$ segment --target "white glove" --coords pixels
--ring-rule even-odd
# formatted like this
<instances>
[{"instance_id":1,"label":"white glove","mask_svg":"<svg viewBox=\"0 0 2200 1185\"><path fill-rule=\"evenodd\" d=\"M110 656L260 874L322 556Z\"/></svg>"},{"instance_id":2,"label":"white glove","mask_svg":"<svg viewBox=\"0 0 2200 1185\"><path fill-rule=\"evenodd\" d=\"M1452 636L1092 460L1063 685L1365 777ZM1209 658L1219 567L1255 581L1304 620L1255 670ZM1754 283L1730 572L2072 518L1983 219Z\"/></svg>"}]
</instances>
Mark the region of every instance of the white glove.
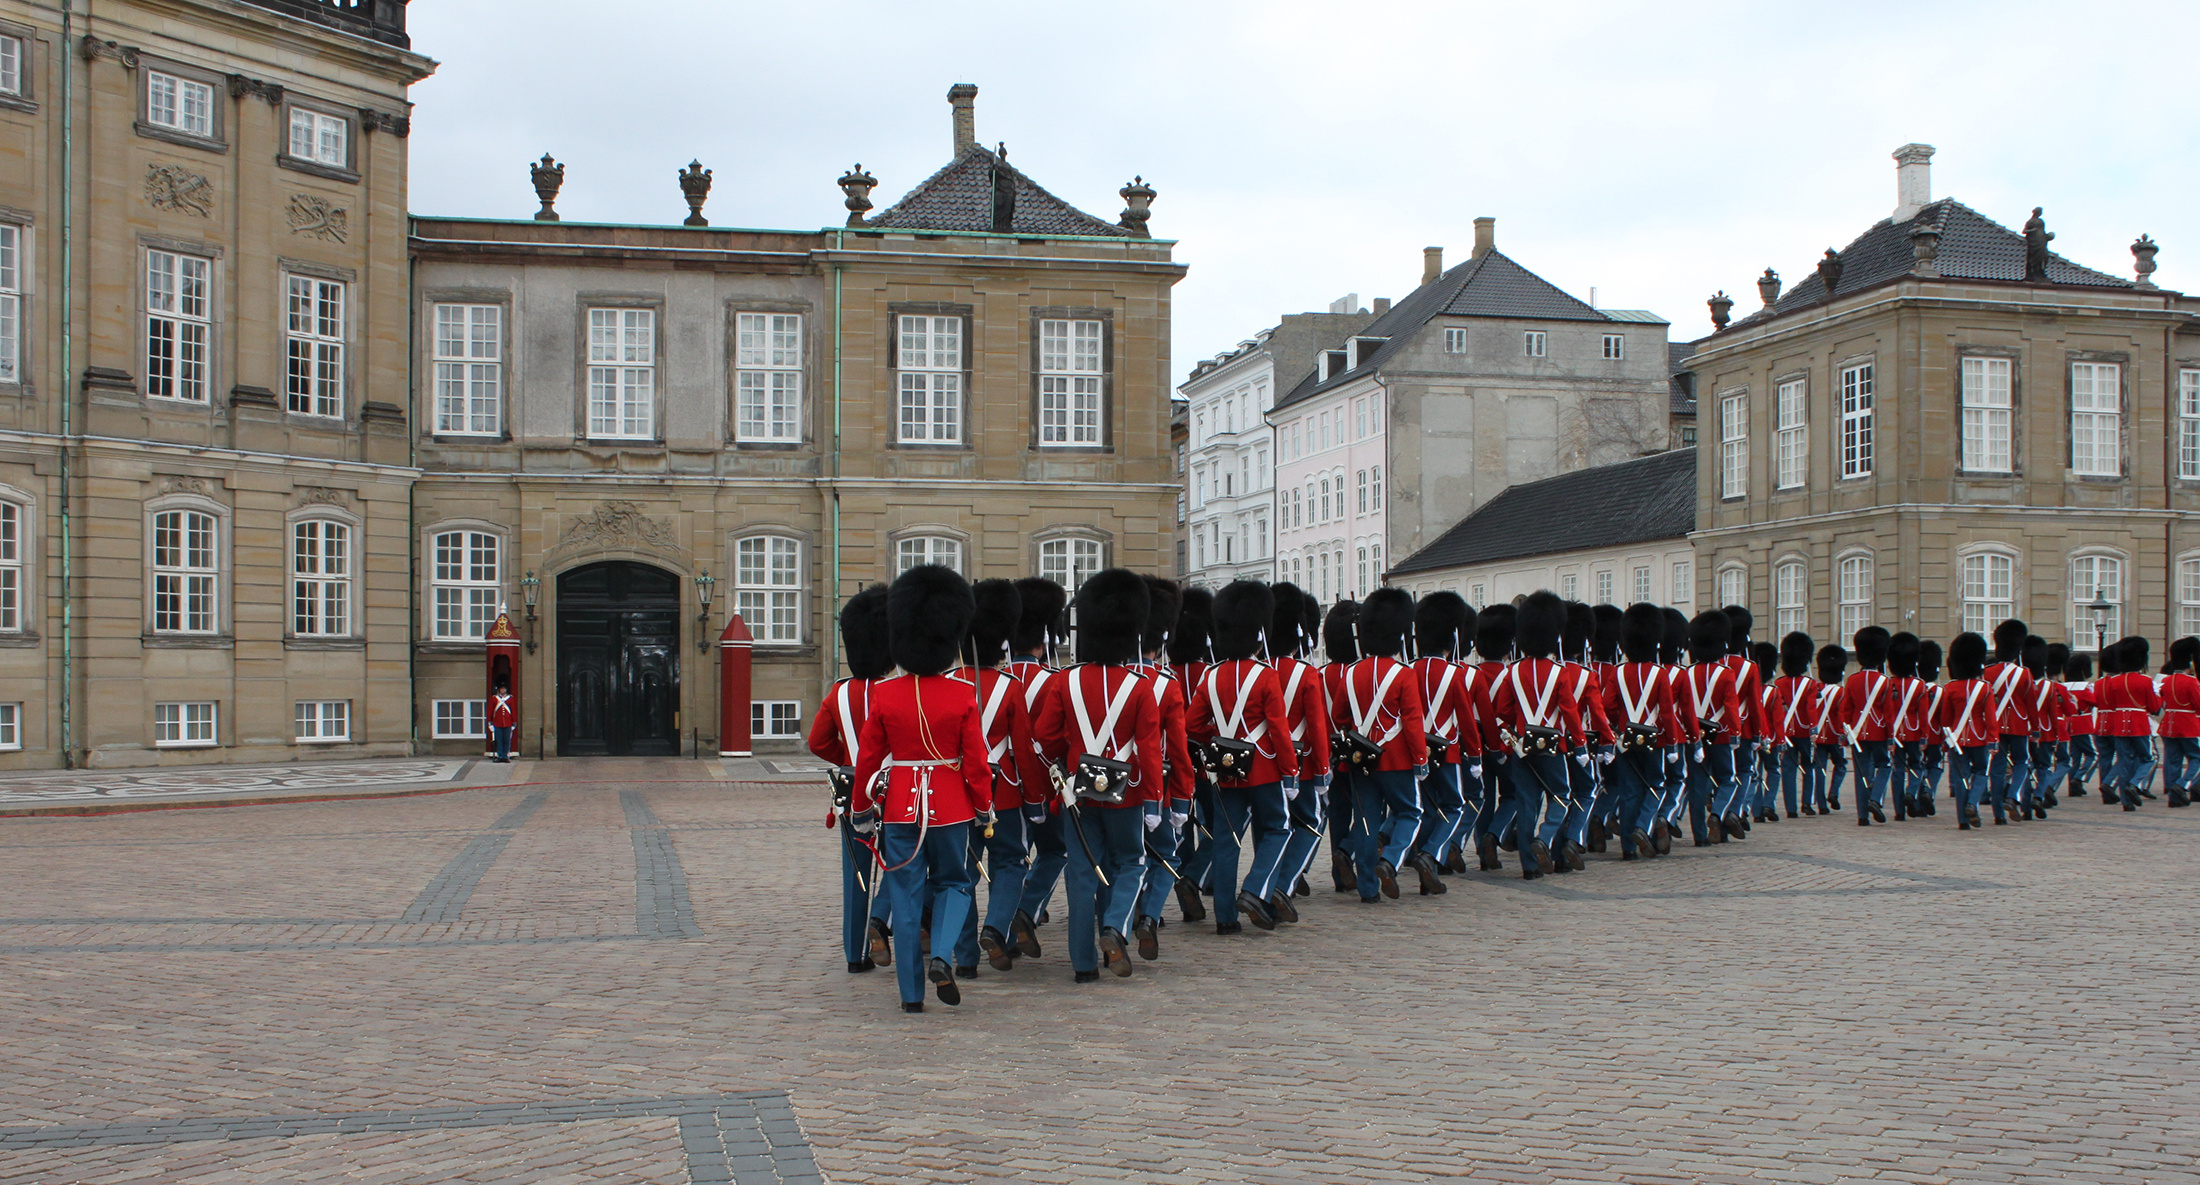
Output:
<instances>
[{"instance_id":1,"label":"white glove","mask_svg":"<svg viewBox=\"0 0 2200 1185\"><path fill-rule=\"evenodd\" d=\"M1306 782L1307 789L1316 795L1326 794L1331 784L1331 776L1325 773L1308 778Z\"/></svg>"},{"instance_id":2,"label":"white glove","mask_svg":"<svg viewBox=\"0 0 2200 1185\"><path fill-rule=\"evenodd\" d=\"M1190 820L1190 813L1186 811L1180 811L1172 809L1169 813L1169 818L1172 825L1180 830Z\"/></svg>"},{"instance_id":3,"label":"white glove","mask_svg":"<svg viewBox=\"0 0 2200 1185\"><path fill-rule=\"evenodd\" d=\"M1149 832L1158 829L1162 816L1162 810L1158 804L1148 803L1142 812L1142 819L1145 830Z\"/></svg>"},{"instance_id":4,"label":"white glove","mask_svg":"<svg viewBox=\"0 0 2200 1185\"><path fill-rule=\"evenodd\" d=\"M1299 778L1295 776L1286 776L1281 781L1284 796L1287 803L1295 799L1299 793L1300 787Z\"/></svg>"},{"instance_id":5,"label":"white glove","mask_svg":"<svg viewBox=\"0 0 2200 1185\"><path fill-rule=\"evenodd\" d=\"M1483 776L1483 768L1481 760L1470 761L1466 767L1468 776L1472 778L1479 779Z\"/></svg>"},{"instance_id":6,"label":"white glove","mask_svg":"<svg viewBox=\"0 0 2200 1185\"><path fill-rule=\"evenodd\" d=\"M1615 749L1607 747L1599 751L1597 757L1599 764L1608 765L1616 759L1617 753Z\"/></svg>"},{"instance_id":7,"label":"white glove","mask_svg":"<svg viewBox=\"0 0 2200 1185\"><path fill-rule=\"evenodd\" d=\"M876 806L863 811L850 813L847 817L848 826L856 835L869 836L875 831L880 819L880 813Z\"/></svg>"},{"instance_id":8,"label":"white glove","mask_svg":"<svg viewBox=\"0 0 2200 1185\"><path fill-rule=\"evenodd\" d=\"M1694 748L1692 759L1700 763L1704 758L1704 750L1700 745Z\"/></svg>"},{"instance_id":9,"label":"white glove","mask_svg":"<svg viewBox=\"0 0 2200 1185\"><path fill-rule=\"evenodd\" d=\"M1047 818L1047 807L1043 804L1026 804L1023 809L1024 817L1028 823L1035 826L1044 824Z\"/></svg>"},{"instance_id":10,"label":"white glove","mask_svg":"<svg viewBox=\"0 0 2200 1185\"><path fill-rule=\"evenodd\" d=\"M1592 760L1590 752L1585 748L1581 749L1577 749L1573 755L1575 760L1585 769L1590 767Z\"/></svg>"}]
</instances>

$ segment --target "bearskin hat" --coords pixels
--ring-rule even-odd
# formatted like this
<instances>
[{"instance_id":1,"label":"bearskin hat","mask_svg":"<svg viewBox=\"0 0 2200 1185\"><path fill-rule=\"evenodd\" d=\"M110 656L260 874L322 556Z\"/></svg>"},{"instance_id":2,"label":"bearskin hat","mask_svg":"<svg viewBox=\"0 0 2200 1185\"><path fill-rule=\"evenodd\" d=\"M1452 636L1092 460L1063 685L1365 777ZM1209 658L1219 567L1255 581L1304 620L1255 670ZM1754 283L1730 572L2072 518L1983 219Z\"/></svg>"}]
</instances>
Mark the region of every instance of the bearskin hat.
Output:
<instances>
[{"instance_id":1,"label":"bearskin hat","mask_svg":"<svg viewBox=\"0 0 2200 1185\"><path fill-rule=\"evenodd\" d=\"M1769 642L1759 641L1749 645L1749 659L1758 669L1761 679L1768 683L1777 676L1780 657L1778 647Z\"/></svg>"},{"instance_id":2,"label":"bearskin hat","mask_svg":"<svg viewBox=\"0 0 2200 1185\"><path fill-rule=\"evenodd\" d=\"M1511 659L1515 640L1517 609L1509 602L1499 602L1480 609L1475 620L1475 651L1485 662L1502 662Z\"/></svg>"},{"instance_id":3,"label":"bearskin hat","mask_svg":"<svg viewBox=\"0 0 2200 1185\"><path fill-rule=\"evenodd\" d=\"M912 675L938 675L952 669L975 612L975 601L969 582L953 569L928 563L905 570L888 588L887 609L891 651L896 665Z\"/></svg>"},{"instance_id":4,"label":"bearskin hat","mask_svg":"<svg viewBox=\"0 0 2200 1185\"><path fill-rule=\"evenodd\" d=\"M1520 603L1515 616L1516 649L1524 657L1557 658L1567 617L1565 603L1555 594L1543 589L1528 596Z\"/></svg>"},{"instance_id":5,"label":"bearskin hat","mask_svg":"<svg viewBox=\"0 0 2200 1185\"><path fill-rule=\"evenodd\" d=\"M1866 670L1883 670L1890 638L1889 632L1882 627L1871 625L1858 630L1852 640L1852 647L1858 666Z\"/></svg>"},{"instance_id":6,"label":"bearskin hat","mask_svg":"<svg viewBox=\"0 0 2200 1185\"><path fill-rule=\"evenodd\" d=\"M2082 652L2072 652L2065 661L2064 676L2067 681L2075 683L2085 683L2090 681L2093 673L2093 661L2090 655Z\"/></svg>"},{"instance_id":7,"label":"bearskin hat","mask_svg":"<svg viewBox=\"0 0 2200 1185\"><path fill-rule=\"evenodd\" d=\"M1302 603L1303 618L1302 639L1303 652L1310 655L1315 645L1322 640L1323 611L1318 598L1311 594L1305 594Z\"/></svg>"},{"instance_id":8,"label":"bearskin hat","mask_svg":"<svg viewBox=\"0 0 2200 1185\"><path fill-rule=\"evenodd\" d=\"M1595 631L1595 619L1593 610L1585 603L1569 601L1566 605L1566 621L1561 633L1564 657L1571 660L1579 660L1585 658Z\"/></svg>"},{"instance_id":9,"label":"bearskin hat","mask_svg":"<svg viewBox=\"0 0 2200 1185\"><path fill-rule=\"evenodd\" d=\"M1830 644L1819 649L1816 656L1818 676L1824 682L1837 684L1842 681L1849 657L1847 651L1838 645Z\"/></svg>"},{"instance_id":10,"label":"bearskin hat","mask_svg":"<svg viewBox=\"0 0 2200 1185\"><path fill-rule=\"evenodd\" d=\"M1689 624L1688 650L1692 663L1715 662L1726 654L1732 638L1731 620L1721 610L1707 610L1698 614Z\"/></svg>"},{"instance_id":11,"label":"bearskin hat","mask_svg":"<svg viewBox=\"0 0 2200 1185\"><path fill-rule=\"evenodd\" d=\"M1949 645L1947 655L1948 674L1955 680L1977 679L1983 672L1987 653L1986 639L1974 632L1967 631L1958 635Z\"/></svg>"},{"instance_id":12,"label":"bearskin hat","mask_svg":"<svg viewBox=\"0 0 2200 1185\"><path fill-rule=\"evenodd\" d=\"M988 579L976 582L972 587L975 609L969 632L968 655L974 666L987 667L996 665L1007 656L1009 641L1009 632L1021 619L1021 599L1013 582L1005 579Z\"/></svg>"},{"instance_id":13,"label":"bearskin hat","mask_svg":"<svg viewBox=\"0 0 2200 1185\"><path fill-rule=\"evenodd\" d=\"M1637 603L1624 610L1620 629L1619 646L1627 661L1637 663L1652 663L1657 661L1659 645L1662 640L1665 626L1663 611L1660 607L1647 603Z\"/></svg>"},{"instance_id":14,"label":"bearskin hat","mask_svg":"<svg viewBox=\"0 0 2200 1185\"><path fill-rule=\"evenodd\" d=\"M1149 574L1144 576L1150 599L1148 619L1142 635L1141 649L1144 654L1158 654L1166 651L1170 637L1177 626L1183 599L1183 590L1173 581Z\"/></svg>"},{"instance_id":15,"label":"bearskin hat","mask_svg":"<svg viewBox=\"0 0 2200 1185\"><path fill-rule=\"evenodd\" d=\"M1730 632L1729 639L1730 652L1740 653L1744 644L1748 641L1753 624L1753 616L1747 608L1739 605L1729 605L1722 608L1728 619Z\"/></svg>"},{"instance_id":16,"label":"bearskin hat","mask_svg":"<svg viewBox=\"0 0 2200 1185\"><path fill-rule=\"evenodd\" d=\"M1251 580L1236 580L1214 595L1212 637L1215 659L1242 659L1262 657L1262 645L1275 612L1275 599L1267 584Z\"/></svg>"},{"instance_id":17,"label":"bearskin hat","mask_svg":"<svg viewBox=\"0 0 2200 1185\"><path fill-rule=\"evenodd\" d=\"M1268 640L1271 653L1276 656L1299 656L1305 651L1305 595L1297 586L1289 582L1281 582L1269 587L1273 601Z\"/></svg>"},{"instance_id":18,"label":"bearskin hat","mask_svg":"<svg viewBox=\"0 0 2200 1185\"><path fill-rule=\"evenodd\" d=\"M2098 673L2101 678L2120 673L2121 642L2109 642L2100 648L2096 659L2099 669Z\"/></svg>"},{"instance_id":19,"label":"bearskin hat","mask_svg":"<svg viewBox=\"0 0 2200 1185\"><path fill-rule=\"evenodd\" d=\"M885 584L873 584L858 591L844 606L839 616L839 623L846 662L852 677L869 680L884 678L895 665L890 643L886 609L888 592Z\"/></svg>"},{"instance_id":20,"label":"bearskin hat","mask_svg":"<svg viewBox=\"0 0 2200 1185\"><path fill-rule=\"evenodd\" d=\"M2024 641L2030 632L2025 623L2018 619L2008 619L1995 626L1992 633L1994 658L1999 661L2017 661Z\"/></svg>"},{"instance_id":21,"label":"bearskin hat","mask_svg":"<svg viewBox=\"0 0 2200 1185\"><path fill-rule=\"evenodd\" d=\"M1918 663L1918 675L1929 682L1937 681L1941 672L1943 663L1943 649L1937 641L1925 640L1920 643Z\"/></svg>"},{"instance_id":22,"label":"bearskin hat","mask_svg":"<svg viewBox=\"0 0 2200 1185\"><path fill-rule=\"evenodd\" d=\"M1687 649L1690 627L1689 619L1676 608L1668 606L1661 608L1663 631L1659 647L1659 661L1667 665L1677 665Z\"/></svg>"},{"instance_id":23,"label":"bearskin hat","mask_svg":"<svg viewBox=\"0 0 2200 1185\"><path fill-rule=\"evenodd\" d=\"M1624 626L1624 611L1614 604L1600 604L1593 607L1595 626L1592 637L1592 657L1598 661L1615 662L1619 660L1621 637Z\"/></svg>"},{"instance_id":24,"label":"bearskin hat","mask_svg":"<svg viewBox=\"0 0 2200 1185\"><path fill-rule=\"evenodd\" d=\"M1359 645L1363 656L1398 657L1403 653L1407 636L1414 621L1414 604L1412 596L1404 590L1386 587L1377 589L1370 593L1363 603L1359 624Z\"/></svg>"},{"instance_id":25,"label":"bearskin hat","mask_svg":"<svg viewBox=\"0 0 2200 1185\"><path fill-rule=\"evenodd\" d=\"M2145 672L2150 660L2150 643L2144 636L2132 635L2118 642L2118 663L2121 672Z\"/></svg>"},{"instance_id":26,"label":"bearskin hat","mask_svg":"<svg viewBox=\"0 0 2200 1185\"><path fill-rule=\"evenodd\" d=\"M1067 633L1062 618L1068 602L1068 595L1058 583L1044 577L1024 577L1013 582L1022 603L1020 613L1010 633L1011 646L1017 654L1045 653L1050 638L1058 640Z\"/></svg>"},{"instance_id":27,"label":"bearskin hat","mask_svg":"<svg viewBox=\"0 0 2200 1185\"><path fill-rule=\"evenodd\" d=\"M1121 665L1138 661L1152 600L1144 578L1128 569L1112 568L1097 573L1082 584L1074 599L1079 661Z\"/></svg>"},{"instance_id":28,"label":"bearskin hat","mask_svg":"<svg viewBox=\"0 0 2200 1185\"><path fill-rule=\"evenodd\" d=\"M2049 643L2046 648L2044 659L2044 672L2048 677L2059 678L2064 676L2071 653L2070 647L2062 643Z\"/></svg>"},{"instance_id":29,"label":"bearskin hat","mask_svg":"<svg viewBox=\"0 0 2200 1185\"><path fill-rule=\"evenodd\" d=\"M1459 644L1461 627L1473 616L1463 597L1449 590L1440 590L1420 599L1414 609L1414 628L1417 650L1423 656L1450 658Z\"/></svg>"},{"instance_id":30,"label":"bearskin hat","mask_svg":"<svg viewBox=\"0 0 2200 1185\"><path fill-rule=\"evenodd\" d=\"M2034 635L2026 638L2020 651L2019 664L2036 679L2045 675L2047 652L2047 643L2044 639Z\"/></svg>"},{"instance_id":31,"label":"bearskin hat","mask_svg":"<svg viewBox=\"0 0 2200 1185\"><path fill-rule=\"evenodd\" d=\"M1357 640L1357 627L1361 610L1357 603L1347 599L1340 599L1328 612L1321 629L1326 655L1331 663L1355 663L1360 657Z\"/></svg>"},{"instance_id":32,"label":"bearskin hat","mask_svg":"<svg viewBox=\"0 0 2200 1185\"><path fill-rule=\"evenodd\" d=\"M1886 654L1886 668L1888 673L1895 676L1912 678L1916 676L1921 641L1914 633L1903 631L1892 634L1888 640Z\"/></svg>"},{"instance_id":33,"label":"bearskin hat","mask_svg":"<svg viewBox=\"0 0 2200 1185\"><path fill-rule=\"evenodd\" d=\"M1213 595L1209 590L1195 587L1183 590L1176 622L1168 643L1168 659L1181 666L1208 660L1211 656L1210 647Z\"/></svg>"},{"instance_id":34,"label":"bearskin hat","mask_svg":"<svg viewBox=\"0 0 2200 1185\"><path fill-rule=\"evenodd\" d=\"M1806 676L1809 672L1814 649L1812 639L1801 631L1793 631L1786 635L1780 643L1780 665L1783 674L1790 676Z\"/></svg>"},{"instance_id":35,"label":"bearskin hat","mask_svg":"<svg viewBox=\"0 0 2200 1185\"><path fill-rule=\"evenodd\" d=\"M2196 658L2200 658L2200 637L2187 636L2175 639L2171 642L2167 654L2166 672L2189 672L2193 670Z\"/></svg>"}]
</instances>

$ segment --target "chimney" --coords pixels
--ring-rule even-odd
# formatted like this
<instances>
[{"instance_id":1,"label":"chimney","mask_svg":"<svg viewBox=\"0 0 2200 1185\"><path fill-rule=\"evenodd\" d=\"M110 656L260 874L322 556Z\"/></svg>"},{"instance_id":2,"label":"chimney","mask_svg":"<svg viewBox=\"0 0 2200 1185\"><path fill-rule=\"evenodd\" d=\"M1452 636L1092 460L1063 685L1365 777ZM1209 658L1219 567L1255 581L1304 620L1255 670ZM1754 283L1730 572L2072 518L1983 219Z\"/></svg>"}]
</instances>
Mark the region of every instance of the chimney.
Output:
<instances>
[{"instance_id":1,"label":"chimney","mask_svg":"<svg viewBox=\"0 0 2200 1185\"><path fill-rule=\"evenodd\" d=\"M1931 146L1919 143L1909 143L1896 150L1892 155L1897 164L1898 205L1892 216L1892 221L1898 223L1911 219L1927 204L1931 202L1930 172L1929 161L1936 150Z\"/></svg>"},{"instance_id":2,"label":"chimney","mask_svg":"<svg viewBox=\"0 0 2200 1185\"><path fill-rule=\"evenodd\" d=\"M1373 312L1375 316L1379 317L1387 313L1391 306L1391 299L1384 297L1378 297L1373 299Z\"/></svg>"},{"instance_id":3,"label":"chimney","mask_svg":"<svg viewBox=\"0 0 2200 1185\"><path fill-rule=\"evenodd\" d=\"M1443 271L1443 248L1439 246L1429 246L1424 248L1424 266L1421 283L1425 285L1437 279Z\"/></svg>"},{"instance_id":4,"label":"chimney","mask_svg":"<svg viewBox=\"0 0 2200 1185\"><path fill-rule=\"evenodd\" d=\"M979 89L975 84L959 83L950 88L947 97L953 111L952 117L954 142L954 154L957 158L976 146L974 126L974 101Z\"/></svg>"},{"instance_id":5,"label":"chimney","mask_svg":"<svg viewBox=\"0 0 2200 1185\"><path fill-rule=\"evenodd\" d=\"M1494 248L1494 217L1478 217L1473 220L1475 236L1472 258L1479 259Z\"/></svg>"}]
</instances>

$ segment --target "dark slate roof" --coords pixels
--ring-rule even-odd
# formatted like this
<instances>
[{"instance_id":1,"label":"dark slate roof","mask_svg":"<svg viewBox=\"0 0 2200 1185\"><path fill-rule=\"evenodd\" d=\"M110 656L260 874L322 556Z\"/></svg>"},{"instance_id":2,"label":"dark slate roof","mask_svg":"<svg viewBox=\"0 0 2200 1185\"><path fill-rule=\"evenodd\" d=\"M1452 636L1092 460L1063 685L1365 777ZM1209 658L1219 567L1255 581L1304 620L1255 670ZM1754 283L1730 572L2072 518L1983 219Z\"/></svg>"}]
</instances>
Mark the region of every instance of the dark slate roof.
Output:
<instances>
[{"instance_id":1,"label":"dark slate roof","mask_svg":"<svg viewBox=\"0 0 2200 1185\"><path fill-rule=\"evenodd\" d=\"M1692 372L1684 365L1696 350L1696 343L1668 342L1670 380L1669 415L1683 415L1692 417L1696 415L1696 402Z\"/></svg>"},{"instance_id":2,"label":"dark slate roof","mask_svg":"<svg viewBox=\"0 0 2200 1185\"><path fill-rule=\"evenodd\" d=\"M1016 205L1008 233L1024 235L1065 235L1135 237L1130 230L1079 211L1043 188L988 149L972 146L893 205L865 222L873 227L984 232L993 232L993 178L996 167L1013 178Z\"/></svg>"},{"instance_id":3,"label":"dark slate roof","mask_svg":"<svg viewBox=\"0 0 2200 1185\"><path fill-rule=\"evenodd\" d=\"M1683 448L1510 487L1393 569L1391 576L1544 555L1682 538L1696 527L1696 450Z\"/></svg>"},{"instance_id":4,"label":"dark slate roof","mask_svg":"<svg viewBox=\"0 0 2200 1185\"><path fill-rule=\"evenodd\" d=\"M1321 389L1364 376L1381 367L1418 329L1439 315L1541 320L1610 321L1603 313L1569 295L1494 249L1453 267L1412 292L1354 336L1388 338L1361 366L1332 375L1326 382L1316 382L1317 371L1311 371L1277 399L1276 410L1300 401Z\"/></svg>"},{"instance_id":5,"label":"dark slate roof","mask_svg":"<svg viewBox=\"0 0 2200 1185\"><path fill-rule=\"evenodd\" d=\"M1922 207L1917 215L1903 222L1881 221L1837 253L1842 265L1834 297L1861 291L1910 274L1915 262L1909 234L1921 224L1935 226L1941 233L1936 260L1940 274L1945 278L2023 281L2026 255L2023 236L1952 199L1943 199ZM2130 288L2131 281L2089 269L2050 252L2046 275L2050 283L2076 286ZM1821 303L1829 297L1813 263L1810 271L1775 303L1772 316ZM1735 323L1751 323L1767 315L1762 310Z\"/></svg>"}]
</instances>

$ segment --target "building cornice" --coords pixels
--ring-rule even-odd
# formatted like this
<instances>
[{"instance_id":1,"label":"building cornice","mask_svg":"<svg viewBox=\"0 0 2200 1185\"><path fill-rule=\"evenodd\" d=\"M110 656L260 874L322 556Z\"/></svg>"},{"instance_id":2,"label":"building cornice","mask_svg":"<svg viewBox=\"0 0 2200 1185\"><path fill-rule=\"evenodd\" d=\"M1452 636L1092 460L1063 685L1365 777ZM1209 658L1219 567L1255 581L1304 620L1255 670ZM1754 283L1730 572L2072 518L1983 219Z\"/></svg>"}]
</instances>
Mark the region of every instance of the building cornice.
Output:
<instances>
[{"instance_id":1,"label":"building cornice","mask_svg":"<svg viewBox=\"0 0 2200 1185\"><path fill-rule=\"evenodd\" d=\"M1996 300L1980 297L1965 298L1922 295L1922 281L1896 281L1894 290L1870 289L1871 299L1848 305L1837 302L1822 307L1814 315L1786 314L1754 326L1733 328L1730 340L1715 334L1708 345L1683 361L1684 366L1696 370L1698 364L1767 344L1777 343L1817 332L1826 326L1861 317L1888 306L1959 312L1992 312L2024 316L2075 316L2194 323L2197 315L2170 305L2154 308L2033 299ZM2024 291L2037 294L2039 288L2027 286ZM2174 294L2162 293L2163 298L2174 302Z\"/></svg>"},{"instance_id":2,"label":"building cornice","mask_svg":"<svg viewBox=\"0 0 2200 1185\"><path fill-rule=\"evenodd\" d=\"M416 468L223 448L82 435L74 436L0 429L0 446L56 448L75 446L87 451L118 455L141 453L205 462L244 462L330 473L343 473L387 479L417 479L425 471Z\"/></svg>"},{"instance_id":3,"label":"building cornice","mask_svg":"<svg viewBox=\"0 0 2200 1185\"><path fill-rule=\"evenodd\" d=\"M1727 526L1697 529L1686 536L1691 542L1772 529L1789 529L1839 521L1848 522L1891 515L1918 514L1965 517L1998 516L2077 518L2096 520L2143 518L2165 521L2200 521L2200 512L2166 509L2041 507L1943 503L1903 503L1858 510L1846 510Z\"/></svg>"},{"instance_id":4,"label":"building cornice","mask_svg":"<svg viewBox=\"0 0 2200 1185\"><path fill-rule=\"evenodd\" d=\"M750 487L796 487L808 489L879 490L907 490L910 480L878 478L743 477L709 474L658 474L563 472L446 471L412 470L425 483L440 481L551 486L581 484L638 486L743 488ZM1039 489L1101 493L1132 491L1167 492L1173 496L1181 488L1172 483L1161 483L927 478L922 479L927 487L962 489Z\"/></svg>"}]
</instances>

